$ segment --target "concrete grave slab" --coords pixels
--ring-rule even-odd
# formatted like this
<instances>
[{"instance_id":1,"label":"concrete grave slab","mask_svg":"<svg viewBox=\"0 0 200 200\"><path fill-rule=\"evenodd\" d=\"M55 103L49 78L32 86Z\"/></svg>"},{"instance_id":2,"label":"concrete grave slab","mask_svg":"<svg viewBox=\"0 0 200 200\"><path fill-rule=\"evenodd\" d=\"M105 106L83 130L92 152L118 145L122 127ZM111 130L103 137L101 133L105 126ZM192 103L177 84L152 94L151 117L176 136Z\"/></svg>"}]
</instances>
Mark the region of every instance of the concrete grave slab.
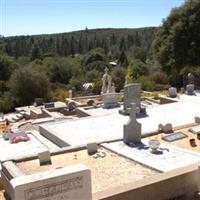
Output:
<instances>
[{"instance_id":1,"label":"concrete grave slab","mask_svg":"<svg viewBox=\"0 0 200 200\"><path fill-rule=\"evenodd\" d=\"M83 165L73 165L73 166L61 168L31 175L23 176L15 178L10 181L11 185L12 185L13 191L11 198L13 200L80 200L78 199L85 200L92 200L91 181L91 174L89 169Z\"/></svg>"},{"instance_id":2,"label":"concrete grave slab","mask_svg":"<svg viewBox=\"0 0 200 200\"><path fill-rule=\"evenodd\" d=\"M4 161L16 159L20 159L26 157L36 155L40 152L42 152L48 150L48 148L36 138L31 134L27 134L30 138L30 140L26 142L12 143L12 145L9 141L5 141L1 136L0 139L0 144L1 148L0 155L0 159L2 162Z\"/></svg>"},{"instance_id":3,"label":"concrete grave slab","mask_svg":"<svg viewBox=\"0 0 200 200\"><path fill-rule=\"evenodd\" d=\"M96 112L100 113L99 116L94 116L86 117L79 119L71 121L63 122L57 122L41 126L44 133L45 137L54 138L56 135L56 139L59 139L59 142L63 141L63 145L67 145L67 144L72 146L85 145L92 142L104 142L109 140L122 139L123 137L123 125L127 123L129 118L128 116L119 115L116 111L120 110L118 109L109 110L107 115L104 109L91 109L90 113L91 112L95 113ZM158 125L161 124L171 123L173 127L182 126L182 125L194 123L194 117L199 115L200 111L196 108L200 103L200 97L197 104L197 99L194 99L194 102L180 102L169 104L162 105L154 107L148 108L147 109L148 116L136 120L142 124L142 135L149 133L158 131ZM195 98L197 96L188 96Z\"/></svg>"},{"instance_id":4,"label":"concrete grave slab","mask_svg":"<svg viewBox=\"0 0 200 200\"><path fill-rule=\"evenodd\" d=\"M142 143L137 145L134 147L130 147L123 143L122 141L107 143L102 144L102 146L108 149L126 157L137 162L145 165L162 172L166 172L169 171L182 167L192 164L198 163L200 160L200 153L198 153L180 148L174 146L169 144L161 143L159 149L160 154L153 154L150 152L149 145L149 139L142 139Z\"/></svg>"}]
</instances>

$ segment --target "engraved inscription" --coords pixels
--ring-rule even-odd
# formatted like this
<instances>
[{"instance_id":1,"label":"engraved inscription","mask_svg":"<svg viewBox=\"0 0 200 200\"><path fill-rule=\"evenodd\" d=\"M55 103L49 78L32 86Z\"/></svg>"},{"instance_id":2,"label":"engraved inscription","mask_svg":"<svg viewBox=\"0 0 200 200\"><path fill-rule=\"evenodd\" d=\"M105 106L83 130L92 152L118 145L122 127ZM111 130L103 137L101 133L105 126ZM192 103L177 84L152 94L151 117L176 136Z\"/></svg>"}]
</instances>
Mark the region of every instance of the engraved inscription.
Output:
<instances>
[{"instance_id":1,"label":"engraved inscription","mask_svg":"<svg viewBox=\"0 0 200 200\"><path fill-rule=\"evenodd\" d=\"M46 199L44 200L51 199L60 200L64 199L62 197L64 195L59 195L59 194L68 192L69 191L78 189L83 188L83 176L79 176L79 177L72 178L65 181L55 183L42 186L37 188L26 190L24 191L25 199L27 200L31 200ZM58 194L60 197L56 197ZM51 198L48 198L49 197Z\"/></svg>"}]
</instances>

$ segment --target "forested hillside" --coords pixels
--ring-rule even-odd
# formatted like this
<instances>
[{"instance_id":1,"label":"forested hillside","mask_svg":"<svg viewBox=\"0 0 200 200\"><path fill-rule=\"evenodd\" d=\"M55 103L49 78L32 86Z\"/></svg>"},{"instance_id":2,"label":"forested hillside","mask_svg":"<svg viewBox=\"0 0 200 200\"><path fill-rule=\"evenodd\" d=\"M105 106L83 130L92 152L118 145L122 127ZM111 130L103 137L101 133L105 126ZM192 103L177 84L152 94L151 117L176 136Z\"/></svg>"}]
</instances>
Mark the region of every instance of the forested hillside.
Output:
<instances>
[{"instance_id":1,"label":"forested hillside","mask_svg":"<svg viewBox=\"0 0 200 200\"><path fill-rule=\"evenodd\" d=\"M73 56L78 53L83 54L95 48L103 48L106 54L110 52L114 57L118 57L122 50L129 51L136 51L136 47L137 48L144 53L144 57L146 57L149 51L152 41L153 41L156 28L127 29L98 29L90 30L86 28L84 31L79 31L67 33L44 35L27 36L7 37L1 39L1 48L7 55L16 57L25 56L32 56L32 59L34 59L34 54L37 54L44 57L51 56Z\"/></svg>"},{"instance_id":2,"label":"forested hillside","mask_svg":"<svg viewBox=\"0 0 200 200\"><path fill-rule=\"evenodd\" d=\"M170 14L163 22L161 27L154 27L134 29L99 29L91 30L87 28L85 30L67 33L28 36L4 37L0 37L0 111L8 112L16 106L29 105L38 97L43 97L46 101L57 100L64 100L68 94L68 89L73 89L76 95L80 95L99 94L101 89L101 79L105 68L107 67L118 92L124 87L125 77L127 77L128 82L139 82L144 90L152 91L167 89L170 85L178 88L182 87L183 79L190 71L200 80L200 0L188 0L180 7L172 10ZM93 87L86 89L82 85L87 82L95 83ZM115 65L110 65L111 61Z\"/></svg>"},{"instance_id":3,"label":"forested hillside","mask_svg":"<svg viewBox=\"0 0 200 200\"><path fill-rule=\"evenodd\" d=\"M100 29L90 30L86 28L86 30L66 33L43 35L4 37L0 38L0 110L5 111L13 110L14 106L27 105L32 104L35 97L42 97L48 100L64 100L69 89L73 88L77 95L99 94L101 89L101 78L106 67L108 67L117 91L123 89L128 66L133 69L134 80L142 83L145 89L153 90L155 85L150 78L146 77L153 71L153 56L151 47L157 28L151 27L150 28L130 29ZM87 82L94 82L94 88L84 89L82 85ZM116 62L115 67L108 63L112 61Z\"/></svg>"}]
</instances>

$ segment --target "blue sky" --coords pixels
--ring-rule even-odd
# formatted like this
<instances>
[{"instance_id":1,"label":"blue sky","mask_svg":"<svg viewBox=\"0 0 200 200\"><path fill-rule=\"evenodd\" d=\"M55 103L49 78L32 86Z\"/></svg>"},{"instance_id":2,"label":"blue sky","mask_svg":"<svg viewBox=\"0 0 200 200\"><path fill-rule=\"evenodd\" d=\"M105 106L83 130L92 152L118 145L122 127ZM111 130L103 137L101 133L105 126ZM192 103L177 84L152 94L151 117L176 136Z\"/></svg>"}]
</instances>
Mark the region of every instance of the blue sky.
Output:
<instances>
[{"instance_id":1,"label":"blue sky","mask_svg":"<svg viewBox=\"0 0 200 200\"><path fill-rule=\"evenodd\" d=\"M49 33L69 32L70 31L85 29L86 25L89 29L94 28L133 28L151 26L157 26L161 25L163 19L168 16L172 8L177 7L183 4L186 0L0 0L1 2L0 19L1 17L0 24L1 30L0 34L5 36L18 35L27 35Z\"/></svg>"}]
</instances>

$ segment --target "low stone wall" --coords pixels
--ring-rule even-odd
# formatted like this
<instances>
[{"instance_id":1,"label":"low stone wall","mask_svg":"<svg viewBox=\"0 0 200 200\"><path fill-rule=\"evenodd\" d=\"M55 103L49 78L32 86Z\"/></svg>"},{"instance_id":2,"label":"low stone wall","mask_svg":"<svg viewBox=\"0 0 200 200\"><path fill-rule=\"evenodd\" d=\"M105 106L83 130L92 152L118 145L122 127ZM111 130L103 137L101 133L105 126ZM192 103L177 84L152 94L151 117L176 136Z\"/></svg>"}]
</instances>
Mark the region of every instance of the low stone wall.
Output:
<instances>
[{"instance_id":1,"label":"low stone wall","mask_svg":"<svg viewBox=\"0 0 200 200\"><path fill-rule=\"evenodd\" d=\"M199 165L195 164L168 172L157 175L144 180L138 181L119 187L112 188L98 193L93 194L93 200L131 200L135 199L136 200L161 200L165 199L166 200L175 198L180 197L184 200L189 200L193 199L198 190L198 166Z\"/></svg>"},{"instance_id":2,"label":"low stone wall","mask_svg":"<svg viewBox=\"0 0 200 200\"><path fill-rule=\"evenodd\" d=\"M48 139L52 142L58 146L62 148L62 147L66 147L70 145L68 144L62 140L58 137L57 138L56 133L52 133L52 129L51 131L46 128L46 127L44 128L43 126L39 126L39 131L41 135Z\"/></svg>"},{"instance_id":3,"label":"low stone wall","mask_svg":"<svg viewBox=\"0 0 200 200\"><path fill-rule=\"evenodd\" d=\"M173 103L177 102L177 101L167 97L160 97L160 104L164 104Z\"/></svg>"},{"instance_id":4,"label":"low stone wall","mask_svg":"<svg viewBox=\"0 0 200 200\"><path fill-rule=\"evenodd\" d=\"M30 113L30 118L33 119L44 118L52 116L48 114L50 113L46 112L48 110L43 109L43 110L40 111L42 112L36 112L35 110L31 110Z\"/></svg>"},{"instance_id":5,"label":"low stone wall","mask_svg":"<svg viewBox=\"0 0 200 200\"><path fill-rule=\"evenodd\" d=\"M76 115L79 117L86 117L91 115L84 109L79 107L77 108L76 109Z\"/></svg>"}]
</instances>

